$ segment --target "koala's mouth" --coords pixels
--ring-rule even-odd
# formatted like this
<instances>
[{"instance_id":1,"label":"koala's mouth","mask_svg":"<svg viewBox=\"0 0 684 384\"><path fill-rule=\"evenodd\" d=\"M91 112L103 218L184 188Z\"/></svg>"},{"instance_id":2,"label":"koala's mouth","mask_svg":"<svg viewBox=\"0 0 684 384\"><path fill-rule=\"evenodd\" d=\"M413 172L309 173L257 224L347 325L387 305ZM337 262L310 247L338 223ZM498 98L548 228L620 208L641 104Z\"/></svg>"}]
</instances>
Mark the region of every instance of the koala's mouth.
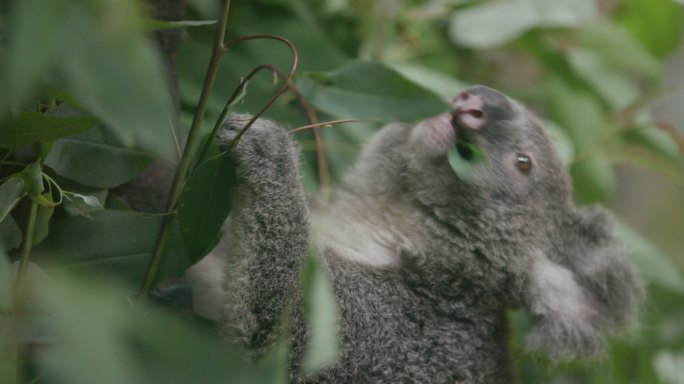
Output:
<instances>
[{"instance_id":1,"label":"koala's mouth","mask_svg":"<svg viewBox=\"0 0 684 384\"><path fill-rule=\"evenodd\" d=\"M447 152L447 158L451 168L459 179L467 183L473 181L478 175L482 173L487 162L487 159L483 151L461 132L457 132L454 146Z\"/></svg>"}]
</instances>

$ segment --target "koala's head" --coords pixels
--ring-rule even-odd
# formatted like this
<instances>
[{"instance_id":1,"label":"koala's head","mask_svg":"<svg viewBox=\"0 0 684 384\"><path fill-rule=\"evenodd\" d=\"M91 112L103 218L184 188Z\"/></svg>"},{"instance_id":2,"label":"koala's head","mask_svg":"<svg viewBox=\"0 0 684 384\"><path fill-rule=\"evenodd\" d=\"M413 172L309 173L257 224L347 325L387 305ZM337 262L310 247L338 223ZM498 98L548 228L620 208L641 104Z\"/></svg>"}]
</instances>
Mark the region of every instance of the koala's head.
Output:
<instances>
[{"instance_id":1,"label":"koala's head","mask_svg":"<svg viewBox=\"0 0 684 384\"><path fill-rule=\"evenodd\" d=\"M414 183L419 197L424 203L442 205L450 200L469 201L473 204L495 204L525 206L547 210L551 207L565 208L571 201L571 191L565 170L540 121L522 105L499 92L483 86L476 86L466 90L454 98L451 104L451 110L446 113L424 121L414 127L406 144L409 148L406 157L407 173ZM431 190L427 195L423 190Z\"/></svg>"},{"instance_id":2,"label":"koala's head","mask_svg":"<svg viewBox=\"0 0 684 384\"><path fill-rule=\"evenodd\" d=\"M387 195L419 209L420 215L407 232L415 232L424 224L429 224L427 244L434 245L436 237L448 239L446 251L430 254L441 272L449 270L461 274L472 270L476 282L484 284L508 300L509 292L513 302L524 302L533 316L533 330L529 339L533 348L546 350L553 356L589 355L601 349L604 330L626 323L635 310L640 290L636 276L625 259L624 251L613 235L609 217L602 209L575 207L568 175L543 127L537 118L519 103L490 88L478 86L468 89L454 98L448 112L413 125L403 124L388 125L365 149L350 186L376 196ZM507 275L510 271L513 276L527 276L514 281L511 289ZM429 215L433 220L424 220L423 214Z\"/></svg>"}]
</instances>

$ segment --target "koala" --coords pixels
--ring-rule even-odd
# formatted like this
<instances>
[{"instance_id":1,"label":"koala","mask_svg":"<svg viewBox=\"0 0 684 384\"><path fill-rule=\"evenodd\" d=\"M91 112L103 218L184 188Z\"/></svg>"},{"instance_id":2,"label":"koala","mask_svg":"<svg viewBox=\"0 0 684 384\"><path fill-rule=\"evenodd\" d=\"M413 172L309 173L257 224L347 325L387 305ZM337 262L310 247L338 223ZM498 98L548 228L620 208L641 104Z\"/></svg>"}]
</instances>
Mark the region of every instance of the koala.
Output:
<instances>
[{"instance_id":1,"label":"koala","mask_svg":"<svg viewBox=\"0 0 684 384\"><path fill-rule=\"evenodd\" d=\"M299 369L308 331L300 309L292 317L290 381L301 383L511 383L506 310L523 307L530 314L531 328L526 340L529 348L559 360L601 354L606 336L632 322L643 290L611 228L610 216L599 207L576 207L569 178L539 120L518 102L493 89L477 85L459 94L444 113L415 124L393 123L383 127L363 149L354 168L333 192L329 202L314 214L309 211L298 173L298 150L286 131L271 121L259 118L230 151L238 170L227 243L228 260L224 270L224 312L219 324L230 339L260 357L277 339L280 315L298 284L299 271L312 243L331 283L339 310L338 362L311 376L304 376ZM226 150L246 120L245 116L233 115L223 123L217 141ZM455 172L447 157L454 152L466 163L473 160L476 147L484 159L467 179Z\"/></svg>"}]
</instances>

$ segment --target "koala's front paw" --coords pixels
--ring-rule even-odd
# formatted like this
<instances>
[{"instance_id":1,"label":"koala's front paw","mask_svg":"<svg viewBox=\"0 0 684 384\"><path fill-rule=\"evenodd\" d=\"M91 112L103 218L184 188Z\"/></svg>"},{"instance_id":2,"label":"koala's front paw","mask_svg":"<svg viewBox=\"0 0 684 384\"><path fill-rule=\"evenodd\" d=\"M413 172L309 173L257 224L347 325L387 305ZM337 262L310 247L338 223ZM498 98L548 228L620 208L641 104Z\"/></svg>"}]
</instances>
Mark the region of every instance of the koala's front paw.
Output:
<instances>
[{"instance_id":1,"label":"koala's front paw","mask_svg":"<svg viewBox=\"0 0 684 384\"><path fill-rule=\"evenodd\" d=\"M285 130L269 120L260 118L247 130L231 148L231 156L242 168L249 165L264 166L274 162L283 161L292 145L290 138ZM246 114L231 114L222 124L216 138L219 148L223 151L228 150L231 144L241 130L250 120L253 116Z\"/></svg>"},{"instance_id":2,"label":"koala's front paw","mask_svg":"<svg viewBox=\"0 0 684 384\"><path fill-rule=\"evenodd\" d=\"M250 184L259 185L289 177L296 181L296 175L298 152L294 143L285 129L266 119L257 119L253 125L232 145L233 141L241 130L250 120L253 116L244 114L231 114L222 124L216 138L219 148L223 151L230 149L230 156L236 164L238 173Z\"/></svg>"}]
</instances>

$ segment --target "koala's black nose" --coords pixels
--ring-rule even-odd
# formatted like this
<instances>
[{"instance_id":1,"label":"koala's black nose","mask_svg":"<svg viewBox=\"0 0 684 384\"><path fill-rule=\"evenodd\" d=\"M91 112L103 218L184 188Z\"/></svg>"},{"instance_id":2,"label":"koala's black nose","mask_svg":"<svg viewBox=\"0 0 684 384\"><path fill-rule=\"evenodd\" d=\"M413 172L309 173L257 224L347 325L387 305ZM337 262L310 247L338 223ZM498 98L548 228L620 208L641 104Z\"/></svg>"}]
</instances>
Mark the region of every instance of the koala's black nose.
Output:
<instances>
[{"instance_id":1,"label":"koala's black nose","mask_svg":"<svg viewBox=\"0 0 684 384\"><path fill-rule=\"evenodd\" d=\"M452 121L455 126L466 129L474 130L478 130L484 127L487 123L502 120L510 119L512 116L512 109L508 98L503 94L493 89L479 85L467 89L455 97L452 103Z\"/></svg>"}]
</instances>

